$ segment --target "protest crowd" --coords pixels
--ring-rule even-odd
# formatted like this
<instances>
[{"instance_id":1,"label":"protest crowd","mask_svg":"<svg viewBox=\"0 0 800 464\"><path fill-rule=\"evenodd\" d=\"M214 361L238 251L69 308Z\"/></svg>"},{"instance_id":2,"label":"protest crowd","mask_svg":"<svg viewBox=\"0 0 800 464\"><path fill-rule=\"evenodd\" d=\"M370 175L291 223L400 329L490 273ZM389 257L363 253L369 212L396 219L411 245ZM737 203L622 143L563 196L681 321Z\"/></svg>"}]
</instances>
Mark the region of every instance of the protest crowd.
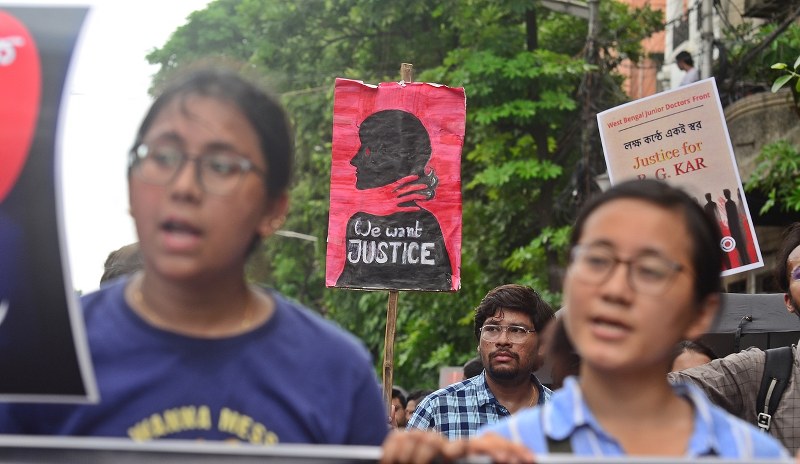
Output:
<instances>
[{"instance_id":1,"label":"protest crowd","mask_svg":"<svg viewBox=\"0 0 800 464\"><path fill-rule=\"evenodd\" d=\"M720 308L722 259L719 224L691 195L658 179L623 181L586 201L574 224L563 285L563 307L556 311L533 288L501 281L475 305L473 326L478 358L465 365L464 380L434 391L395 387L388 413L369 353L358 339L288 297L247 282L244 265L257 245L274 234L286 219L293 162L292 132L278 100L236 72L209 66L185 73L164 89L142 120L128 157L129 198L139 242L111 254L100 290L81 297L88 341L101 400L98 404L0 403L0 434L123 437L144 441L156 439L235 440L257 444L295 443L381 446L384 463L422 463L484 455L497 462L530 462L554 452L590 457L652 456L693 459L712 457L740 460L788 460L800 450L800 358L793 347L790 378L766 433L755 405L766 363L764 350L750 349L721 358L695 340L709 330ZM789 312L800 315L800 223L787 228L774 272ZM430 171L415 170L430 179L416 191L420 199L434 195ZM552 368L552 383L544 384L534 374L547 360ZM364 148L358 153L366 167L378 154Z\"/></svg>"}]
</instances>

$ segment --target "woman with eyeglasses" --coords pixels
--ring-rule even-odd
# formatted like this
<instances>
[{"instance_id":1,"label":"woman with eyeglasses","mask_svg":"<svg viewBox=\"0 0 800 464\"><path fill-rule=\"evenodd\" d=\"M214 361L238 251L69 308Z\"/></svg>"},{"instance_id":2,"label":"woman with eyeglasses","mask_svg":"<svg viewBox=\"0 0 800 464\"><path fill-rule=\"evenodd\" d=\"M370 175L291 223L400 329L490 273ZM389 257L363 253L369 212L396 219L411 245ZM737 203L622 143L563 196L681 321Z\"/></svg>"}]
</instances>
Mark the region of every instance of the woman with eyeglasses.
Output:
<instances>
[{"instance_id":1,"label":"woman with eyeglasses","mask_svg":"<svg viewBox=\"0 0 800 464\"><path fill-rule=\"evenodd\" d=\"M384 462L422 462L439 453L451 457L467 454L488 454L498 462L531 462L537 454L561 453L610 458L622 456L653 456L696 459L710 456L743 460L787 458L787 452L775 439L712 404L698 388L688 384L671 385L666 378L675 344L684 339L696 339L708 329L719 306L722 262L719 227L688 194L657 180L636 180L619 184L589 201L579 215L571 237L571 256L564 280L564 305L568 308L562 319L564 328L581 359L578 377L569 377L546 405L528 410L482 429L477 439L446 443L428 434L405 435L391 434L384 447Z\"/></svg>"},{"instance_id":2,"label":"woman with eyeglasses","mask_svg":"<svg viewBox=\"0 0 800 464\"><path fill-rule=\"evenodd\" d=\"M15 405L0 413L0 432L71 435L126 436L138 441L165 438L239 441L260 444L291 443L380 444L388 430L380 389L366 350L355 338L276 292L249 284L245 276L245 263L258 244L279 229L287 211L293 152L291 133L284 112L276 100L234 72L206 68L187 75L167 88L155 101L142 123L129 156L129 206L138 234L143 270L131 277L118 280L83 298L84 317L101 399L98 405L64 406Z\"/></svg>"}]
</instances>

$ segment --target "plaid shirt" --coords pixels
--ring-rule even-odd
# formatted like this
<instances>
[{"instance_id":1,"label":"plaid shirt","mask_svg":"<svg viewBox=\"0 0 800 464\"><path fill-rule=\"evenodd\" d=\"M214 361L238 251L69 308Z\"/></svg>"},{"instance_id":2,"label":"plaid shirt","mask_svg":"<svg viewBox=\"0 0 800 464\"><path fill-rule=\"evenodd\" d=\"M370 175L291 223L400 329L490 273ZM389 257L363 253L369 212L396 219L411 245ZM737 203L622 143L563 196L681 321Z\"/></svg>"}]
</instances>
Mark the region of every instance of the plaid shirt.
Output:
<instances>
[{"instance_id":1,"label":"plaid shirt","mask_svg":"<svg viewBox=\"0 0 800 464\"><path fill-rule=\"evenodd\" d=\"M542 407L531 408L482 430L481 433L493 432L525 446L538 455L545 455L549 452L546 436L555 441L569 440L572 453L578 456L610 457L626 456L625 452L619 442L603 429L584 400L580 387L574 377L569 377L548 403ZM676 394L687 399L693 406L694 413L692 434L688 442L685 457L694 458L709 456L731 459L759 459L788 458L786 451L775 439L712 404L697 387L686 384L679 384L672 387Z\"/></svg>"},{"instance_id":2,"label":"plaid shirt","mask_svg":"<svg viewBox=\"0 0 800 464\"><path fill-rule=\"evenodd\" d=\"M507 409L499 403L487 385L484 371L479 375L436 391L425 398L420 402L407 425L406 429L434 429L451 439L475 436L480 427L498 422L502 418L512 415ZM538 405L542 405L550 398L552 391L541 384L535 375L531 374L531 381L539 391Z\"/></svg>"},{"instance_id":3,"label":"plaid shirt","mask_svg":"<svg viewBox=\"0 0 800 464\"><path fill-rule=\"evenodd\" d=\"M757 348L751 348L713 361L704 365L669 374L669 381L692 382L703 390L711 401L740 418L752 424L756 424L756 402L765 366L765 352ZM793 346L793 361L792 374L776 411L773 417L769 433L778 439L794 454L800 449L800 351Z\"/></svg>"}]
</instances>

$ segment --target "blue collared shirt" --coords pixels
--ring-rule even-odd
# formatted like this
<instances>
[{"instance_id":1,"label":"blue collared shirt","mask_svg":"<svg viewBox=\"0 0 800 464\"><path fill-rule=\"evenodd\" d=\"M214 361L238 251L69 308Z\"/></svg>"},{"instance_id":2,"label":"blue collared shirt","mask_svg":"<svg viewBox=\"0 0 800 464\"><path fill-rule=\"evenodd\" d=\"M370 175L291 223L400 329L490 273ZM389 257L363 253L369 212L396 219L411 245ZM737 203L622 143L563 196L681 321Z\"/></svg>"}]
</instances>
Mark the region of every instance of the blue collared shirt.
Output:
<instances>
[{"instance_id":1,"label":"blue collared shirt","mask_svg":"<svg viewBox=\"0 0 800 464\"><path fill-rule=\"evenodd\" d=\"M435 429L450 439L475 436L482 426L495 423L505 417L511 416L510 412L501 404L497 400L487 385L484 371L478 376L450 385L431 394L421 401L407 424L407 429ZM542 385L532 373L531 381L539 391L538 405L542 405L551 398L552 391Z\"/></svg>"},{"instance_id":2,"label":"blue collared shirt","mask_svg":"<svg viewBox=\"0 0 800 464\"><path fill-rule=\"evenodd\" d=\"M536 454L547 454L548 449L546 436L556 441L569 439L572 451L575 455L613 457L626 455L620 444L601 427L586 404L577 381L571 377L566 380L563 388L553 394L552 400L543 406L526 410L508 419L482 429L480 433L493 432L526 446ZM733 416L711 403L698 388L687 384L675 384L673 389L677 395L687 398L694 407L694 426L685 457L715 456L728 459L788 458L788 454L778 441L751 425Z\"/></svg>"}]
</instances>

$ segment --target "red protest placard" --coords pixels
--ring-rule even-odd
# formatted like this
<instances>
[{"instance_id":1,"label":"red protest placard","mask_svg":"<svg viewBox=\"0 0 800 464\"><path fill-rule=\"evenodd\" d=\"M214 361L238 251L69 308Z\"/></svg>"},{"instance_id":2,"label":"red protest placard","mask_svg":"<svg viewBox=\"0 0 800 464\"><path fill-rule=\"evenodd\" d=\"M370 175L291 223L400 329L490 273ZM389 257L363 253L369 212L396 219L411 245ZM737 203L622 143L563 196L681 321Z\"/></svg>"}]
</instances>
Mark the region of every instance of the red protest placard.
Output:
<instances>
[{"instance_id":1,"label":"red protest placard","mask_svg":"<svg viewBox=\"0 0 800 464\"><path fill-rule=\"evenodd\" d=\"M461 209L460 159L464 136L466 111L464 90L425 83L385 83L375 86L352 80L337 79L335 87L330 210L327 246L326 285L332 287L367 289L453 291L460 287Z\"/></svg>"}]
</instances>

